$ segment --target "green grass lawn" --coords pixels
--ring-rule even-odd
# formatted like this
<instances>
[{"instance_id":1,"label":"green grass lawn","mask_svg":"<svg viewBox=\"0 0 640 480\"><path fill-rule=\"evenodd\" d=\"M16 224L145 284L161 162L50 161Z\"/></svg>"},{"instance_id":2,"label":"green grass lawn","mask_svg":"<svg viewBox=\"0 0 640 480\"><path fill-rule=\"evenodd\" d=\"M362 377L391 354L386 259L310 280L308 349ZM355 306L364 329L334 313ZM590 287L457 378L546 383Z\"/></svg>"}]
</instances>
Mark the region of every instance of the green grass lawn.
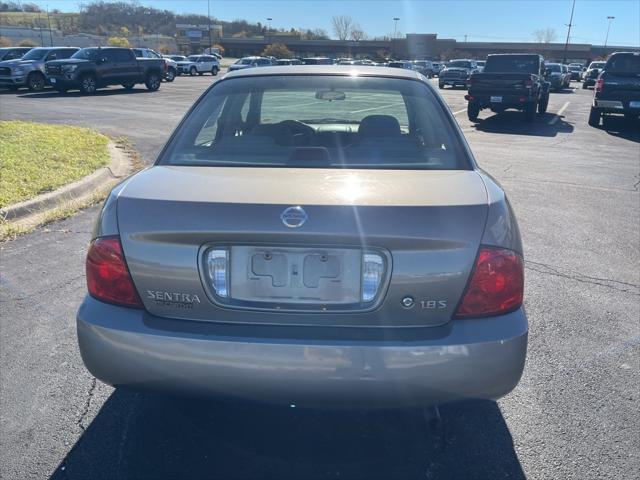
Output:
<instances>
[{"instance_id":1,"label":"green grass lawn","mask_svg":"<svg viewBox=\"0 0 640 480\"><path fill-rule=\"evenodd\" d=\"M108 139L104 136L85 128L18 121L0 121L0 208L12 204L29 199L77 180L108 164L109 156L107 147Z\"/></svg>"}]
</instances>

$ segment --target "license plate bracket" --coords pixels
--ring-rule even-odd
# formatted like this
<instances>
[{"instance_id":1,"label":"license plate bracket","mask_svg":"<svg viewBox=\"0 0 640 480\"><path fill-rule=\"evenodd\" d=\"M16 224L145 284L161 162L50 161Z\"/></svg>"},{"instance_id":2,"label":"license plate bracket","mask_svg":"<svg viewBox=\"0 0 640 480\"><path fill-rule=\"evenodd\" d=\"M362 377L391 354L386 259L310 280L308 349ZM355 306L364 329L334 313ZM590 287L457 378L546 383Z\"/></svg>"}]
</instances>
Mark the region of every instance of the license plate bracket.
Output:
<instances>
[{"instance_id":1,"label":"license plate bracket","mask_svg":"<svg viewBox=\"0 0 640 480\"><path fill-rule=\"evenodd\" d=\"M490 102L493 103L502 103L502 96L491 96L490 98Z\"/></svg>"},{"instance_id":2,"label":"license plate bracket","mask_svg":"<svg viewBox=\"0 0 640 480\"><path fill-rule=\"evenodd\" d=\"M636 108L640 109L640 100L636 101L630 101L629 104L629 108Z\"/></svg>"},{"instance_id":3,"label":"license plate bracket","mask_svg":"<svg viewBox=\"0 0 640 480\"><path fill-rule=\"evenodd\" d=\"M297 305L346 305L359 303L361 298L362 254L361 249L335 248L303 248L248 246L232 246L230 252L230 299L234 301Z\"/></svg>"}]
</instances>

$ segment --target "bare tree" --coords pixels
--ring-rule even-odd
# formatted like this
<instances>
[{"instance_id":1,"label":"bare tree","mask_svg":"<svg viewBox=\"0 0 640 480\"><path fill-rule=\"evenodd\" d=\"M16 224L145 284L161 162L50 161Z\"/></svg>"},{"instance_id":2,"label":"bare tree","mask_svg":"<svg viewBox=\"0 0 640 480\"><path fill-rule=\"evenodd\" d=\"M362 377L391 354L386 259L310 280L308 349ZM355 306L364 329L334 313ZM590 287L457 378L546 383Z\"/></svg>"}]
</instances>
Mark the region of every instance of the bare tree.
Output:
<instances>
[{"instance_id":1,"label":"bare tree","mask_svg":"<svg viewBox=\"0 0 640 480\"><path fill-rule=\"evenodd\" d=\"M533 36L536 42L541 43L550 43L554 42L557 38L557 34L555 29L551 28L544 29L539 29L533 32Z\"/></svg>"},{"instance_id":2,"label":"bare tree","mask_svg":"<svg viewBox=\"0 0 640 480\"><path fill-rule=\"evenodd\" d=\"M354 23L351 28L350 35L352 40L357 41L366 40L368 39L368 35L361 28L359 24L358 23Z\"/></svg>"},{"instance_id":3,"label":"bare tree","mask_svg":"<svg viewBox=\"0 0 640 480\"><path fill-rule=\"evenodd\" d=\"M347 40L351 32L353 24L353 21L351 17L346 15L341 15L339 16L334 16L332 19L332 24L335 35L337 36L339 40Z\"/></svg>"}]
</instances>

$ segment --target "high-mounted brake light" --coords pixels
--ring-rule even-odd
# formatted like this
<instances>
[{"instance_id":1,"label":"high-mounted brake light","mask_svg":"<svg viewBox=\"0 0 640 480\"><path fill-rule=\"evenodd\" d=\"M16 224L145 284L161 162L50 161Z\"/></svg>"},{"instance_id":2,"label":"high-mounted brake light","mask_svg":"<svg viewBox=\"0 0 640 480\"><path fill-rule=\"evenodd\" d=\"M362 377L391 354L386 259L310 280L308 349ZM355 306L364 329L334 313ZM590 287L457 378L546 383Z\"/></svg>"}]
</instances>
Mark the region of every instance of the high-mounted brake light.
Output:
<instances>
[{"instance_id":1,"label":"high-mounted brake light","mask_svg":"<svg viewBox=\"0 0 640 480\"><path fill-rule=\"evenodd\" d=\"M142 308L142 303L131 278L125 261L119 236L97 238L90 245L86 260L86 275L88 290L91 296L103 301L129 307Z\"/></svg>"},{"instance_id":2,"label":"high-mounted brake light","mask_svg":"<svg viewBox=\"0 0 640 480\"><path fill-rule=\"evenodd\" d=\"M521 306L523 301L524 279L524 269L522 257L512 250L482 246L478 254L472 274L464 295L455 315L457 317L478 317L503 314L515 310Z\"/></svg>"},{"instance_id":3,"label":"high-mounted brake light","mask_svg":"<svg viewBox=\"0 0 640 480\"><path fill-rule=\"evenodd\" d=\"M595 92L598 93L602 92L602 91L604 87L604 79L600 78L596 80L595 87Z\"/></svg>"}]
</instances>

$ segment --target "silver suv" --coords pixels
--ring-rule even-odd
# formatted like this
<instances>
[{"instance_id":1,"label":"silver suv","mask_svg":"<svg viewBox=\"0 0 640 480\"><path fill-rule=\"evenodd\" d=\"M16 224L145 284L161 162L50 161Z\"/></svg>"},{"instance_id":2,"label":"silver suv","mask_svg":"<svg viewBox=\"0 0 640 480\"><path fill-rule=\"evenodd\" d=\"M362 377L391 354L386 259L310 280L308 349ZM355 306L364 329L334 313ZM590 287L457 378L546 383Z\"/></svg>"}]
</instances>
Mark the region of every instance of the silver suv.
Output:
<instances>
[{"instance_id":1,"label":"silver suv","mask_svg":"<svg viewBox=\"0 0 640 480\"><path fill-rule=\"evenodd\" d=\"M35 48L26 53L22 58L0 62L0 86L4 86L10 89L15 90L22 87L26 87L32 91L42 91L48 82L45 72L45 64L47 61L64 59L70 58L80 48L70 47L46 47L44 48Z\"/></svg>"},{"instance_id":2,"label":"silver suv","mask_svg":"<svg viewBox=\"0 0 640 480\"><path fill-rule=\"evenodd\" d=\"M177 63L179 69L179 73L184 74L188 74L192 76L198 75L202 75L205 73L210 73L215 76L220 71L220 65L218 60L215 56L209 55L190 55L186 60L178 62Z\"/></svg>"}]
</instances>

